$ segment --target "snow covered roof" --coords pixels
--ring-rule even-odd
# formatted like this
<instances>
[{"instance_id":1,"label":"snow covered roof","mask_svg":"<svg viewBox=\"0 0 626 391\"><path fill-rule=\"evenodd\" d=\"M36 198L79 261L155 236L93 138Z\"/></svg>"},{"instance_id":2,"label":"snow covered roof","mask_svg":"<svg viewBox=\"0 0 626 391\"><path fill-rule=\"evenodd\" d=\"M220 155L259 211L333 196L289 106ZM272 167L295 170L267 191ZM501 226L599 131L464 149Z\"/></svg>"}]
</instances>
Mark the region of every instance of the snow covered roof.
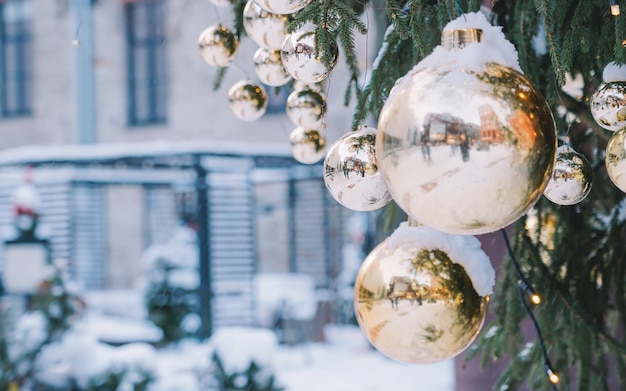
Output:
<instances>
[{"instance_id":1,"label":"snow covered roof","mask_svg":"<svg viewBox=\"0 0 626 391\"><path fill-rule=\"evenodd\" d=\"M245 157L258 158L280 158L292 160L288 143L248 142L199 140L181 141L158 140L149 142L133 143L123 143L68 145L26 146L0 151L0 166L59 164L113 164L124 161L129 164L146 164L142 160L153 159L153 163L157 166L160 159L200 156ZM175 163L181 166L192 164L192 162L179 159Z\"/></svg>"}]
</instances>

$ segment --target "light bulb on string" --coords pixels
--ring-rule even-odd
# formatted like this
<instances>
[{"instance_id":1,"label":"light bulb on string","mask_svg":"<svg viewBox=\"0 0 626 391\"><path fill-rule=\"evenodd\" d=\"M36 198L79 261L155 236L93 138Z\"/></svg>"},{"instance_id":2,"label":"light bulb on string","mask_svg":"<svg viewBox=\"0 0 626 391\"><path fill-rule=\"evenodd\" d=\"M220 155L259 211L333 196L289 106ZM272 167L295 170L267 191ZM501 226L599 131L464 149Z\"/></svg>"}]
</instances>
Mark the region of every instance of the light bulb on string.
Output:
<instances>
[{"instance_id":1,"label":"light bulb on string","mask_svg":"<svg viewBox=\"0 0 626 391\"><path fill-rule=\"evenodd\" d=\"M560 379L558 375L549 367L547 367L546 370L547 375L550 382L555 385L559 383Z\"/></svg>"},{"instance_id":2,"label":"light bulb on string","mask_svg":"<svg viewBox=\"0 0 626 391\"><path fill-rule=\"evenodd\" d=\"M620 14L620 7L616 0L610 0L610 11L612 16L619 16Z\"/></svg>"}]
</instances>

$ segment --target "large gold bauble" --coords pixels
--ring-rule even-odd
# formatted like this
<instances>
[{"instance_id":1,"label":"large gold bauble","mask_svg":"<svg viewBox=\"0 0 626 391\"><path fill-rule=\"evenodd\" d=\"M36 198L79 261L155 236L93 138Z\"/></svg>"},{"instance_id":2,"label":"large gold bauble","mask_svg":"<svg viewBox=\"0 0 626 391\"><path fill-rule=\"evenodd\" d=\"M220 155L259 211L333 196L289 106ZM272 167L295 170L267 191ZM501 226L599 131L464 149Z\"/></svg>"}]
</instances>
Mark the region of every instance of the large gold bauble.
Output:
<instances>
[{"instance_id":1,"label":"large gold bauble","mask_svg":"<svg viewBox=\"0 0 626 391\"><path fill-rule=\"evenodd\" d=\"M349 132L338 139L330 148L324 161L324 182L333 198L346 208L358 211L372 211L380 208L391 202L391 196L378 170L378 164L375 152L375 139L376 129L365 127L361 129Z\"/></svg>"},{"instance_id":2,"label":"large gold bauble","mask_svg":"<svg viewBox=\"0 0 626 391\"><path fill-rule=\"evenodd\" d=\"M610 179L621 191L626 192L626 128L623 128L612 135L607 144L606 149L605 165Z\"/></svg>"},{"instance_id":3,"label":"large gold bauble","mask_svg":"<svg viewBox=\"0 0 626 391\"><path fill-rule=\"evenodd\" d=\"M280 51L276 50L270 50L263 48L259 48L255 53L253 60L255 72L261 82L269 86L282 86L292 79L283 66L281 60Z\"/></svg>"},{"instance_id":4,"label":"large gold bauble","mask_svg":"<svg viewBox=\"0 0 626 391\"><path fill-rule=\"evenodd\" d=\"M287 26L291 18L287 15L274 14L261 8L254 0L249 0L244 9L243 18L244 28L248 36L259 46L271 50L280 50L283 42L287 34Z\"/></svg>"},{"instance_id":5,"label":"large gold bauble","mask_svg":"<svg viewBox=\"0 0 626 391\"><path fill-rule=\"evenodd\" d=\"M412 71L397 82L383 108L379 118L376 150L383 176L394 199L406 213L421 223L447 233L475 235L494 231L510 224L523 215L541 196L551 174L556 152L556 133L554 120L546 101L525 76L509 67L491 63L478 72L460 67L444 72L431 68Z\"/></svg>"},{"instance_id":6,"label":"large gold bauble","mask_svg":"<svg viewBox=\"0 0 626 391\"><path fill-rule=\"evenodd\" d=\"M337 64L338 56L338 46L333 41L330 45L330 50L332 57L329 66L326 65L320 56L316 54L315 39L316 41L315 26L311 25L307 25L287 36L282 45L281 52L281 58L285 68L293 78L307 84L312 84L320 82L326 79Z\"/></svg>"},{"instance_id":7,"label":"large gold bauble","mask_svg":"<svg viewBox=\"0 0 626 391\"><path fill-rule=\"evenodd\" d=\"M356 277L355 290L355 313L361 329L377 350L395 360L408 363L421 364L437 362L454 357L467 348L477 336L485 319L488 299L478 294L466 269L458 261L459 257L471 258L480 247L477 239L471 236L458 237L437 232L427 227L411 227L404 223L394 233L380 244L367 256ZM479 253L483 266L493 270L486 255ZM466 241L470 249L469 254L462 251Z\"/></svg>"},{"instance_id":8,"label":"large gold bauble","mask_svg":"<svg viewBox=\"0 0 626 391\"><path fill-rule=\"evenodd\" d=\"M228 92L229 102L229 106L234 115L238 118L245 121L254 121L262 117L267 110L268 100L267 94L264 88L260 85L247 80L241 80L232 86Z\"/></svg>"},{"instance_id":9,"label":"large gold bauble","mask_svg":"<svg viewBox=\"0 0 626 391\"><path fill-rule=\"evenodd\" d=\"M239 41L237 37L231 30L220 24L216 24L205 29L199 36L199 47L202 58L210 65L218 67L226 67L235 59L239 46Z\"/></svg>"},{"instance_id":10,"label":"large gold bauble","mask_svg":"<svg viewBox=\"0 0 626 391\"><path fill-rule=\"evenodd\" d=\"M605 129L612 131L616 131L626 127L626 82L622 81L613 81L615 82L602 83L592 95L590 101L590 109L593 117L598 124Z\"/></svg>"},{"instance_id":11,"label":"large gold bauble","mask_svg":"<svg viewBox=\"0 0 626 391\"><path fill-rule=\"evenodd\" d=\"M286 112L288 116L295 125L311 129L321 129L326 113L326 99L324 94L309 88L299 90L295 90L288 96L286 106Z\"/></svg>"},{"instance_id":12,"label":"large gold bauble","mask_svg":"<svg viewBox=\"0 0 626 391\"><path fill-rule=\"evenodd\" d=\"M312 164L318 162L324 157L326 149L326 138L317 130L300 127L296 127L290 134L290 145L292 154L295 160L305 164Z\"/></svg>"},{"instance_id":13,"label":"large gold bauble","mask_svg":"<svg viewBox=\"0 0 626 391\"><path fill-rule=\"evenodd\" d=\"M564 145L558 148L553 172L550 180L544 191L544 196L553 202L559 205L573 205L578 203L585 199L591 190L593 181L593 171L591 166L585 157L566 145Z\"/></svg>"}]
</instances>

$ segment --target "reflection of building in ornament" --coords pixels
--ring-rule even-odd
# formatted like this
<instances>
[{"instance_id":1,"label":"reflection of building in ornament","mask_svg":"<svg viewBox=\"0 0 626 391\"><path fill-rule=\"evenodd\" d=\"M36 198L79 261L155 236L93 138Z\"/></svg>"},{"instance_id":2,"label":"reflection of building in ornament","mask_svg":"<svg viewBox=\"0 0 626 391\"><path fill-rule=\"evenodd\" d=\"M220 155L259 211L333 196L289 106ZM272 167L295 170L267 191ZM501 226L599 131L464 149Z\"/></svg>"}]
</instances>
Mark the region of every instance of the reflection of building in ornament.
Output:
<instances>
[{"instance_id":1,"label":"reflection of building in ornament","mask_svg":"<svg viewBox=\"0 0 626 391\"><path fill-rule=\"evenodd\" d=\"M500 144L503 140L502 127L493 108L488 103L479 107L479 114L481 123L480 130L480 137L483 142L493 144Z\"/></svg>"},{"instance_id":2,"label":"reflection of building in ornament","mask_svg":"<svg viewBox=\"0 0 626 391\"><path fill-rule=\"evenodd\" d=\"M512 131L516 137L518 141L519 146L525 149L531 149L535 143L536 133L531 120L528 115L523 111L517 110L510 116L509 123Z\"/></svg>"}]
</instances>

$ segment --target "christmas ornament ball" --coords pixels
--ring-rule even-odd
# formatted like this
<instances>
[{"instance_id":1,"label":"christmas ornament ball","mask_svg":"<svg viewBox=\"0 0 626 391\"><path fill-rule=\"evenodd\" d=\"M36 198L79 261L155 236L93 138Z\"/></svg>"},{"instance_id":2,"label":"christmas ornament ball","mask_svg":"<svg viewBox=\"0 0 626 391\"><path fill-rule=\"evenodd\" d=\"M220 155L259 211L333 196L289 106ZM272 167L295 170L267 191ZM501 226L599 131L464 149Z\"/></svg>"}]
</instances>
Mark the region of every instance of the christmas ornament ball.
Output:
<instances>
[{"instance_id":1,"label":"christmas ornament ball","mask_svg":"<svg viewBox=\"0 0 626 391\"><path fill-rule=\"evenodd\" d=\"M221 7L228 7L232 5L231 1L229 0L209 0L213 5Z\"/></svg>"},{"instance_id":2,"label":"christmas ornament ball","mask_svg":"<svg viewBox=\"0 0 626 391\"><path fill-rule=\"evenodd\" d=\"M295 160L305 164L312 164L321 160L324 156L326 149L326 138L317 130L300 127L296 127L290 134L290 145L292 154Z\"/></svg>"},{"instance_id":3,"label":"christmas ornament ball","mask_svg":"<svg viewBox=\"0 0 626 391\"><path fill-rule=\"evenodd\" d=\"M313 0L255 0L258 5L262 8L272 13L279 14L292 14L300 10L310 3Z\"/></svg>"},{"instance_id":4,"label":"christmas ornament ball","mask_svg":"<svg viewBox=\"0 0 626 391\"><path fill-rule=\"evenodd\" d=\"M334 41L329 44L329 53L331 53L330 64L326 65L320 56L316 55L315 38L316 40L315 27L311 25L308 25L287 36L282 45L281 52L281 56L284 67L291 75L294 79L308 84L312 84L320 82L326 79L337 64L338 56L338 47Z\"/></svg>"},{"instance_id":5,"label":"christmas ornament ball","mask_svg":"<svg viewBox=\"0 0 626 391\"><path fill-rule=\"evenodd\" d=\"M365 127L358 130L352 131L340 137L330 148L324 160L324 182L333 198L346 208L358 211L372 211L380 208L391 202L391 197L377 167L378 163L375 154L375 139L376 129Z\"/></svg>"},{"instance_id":6,"label":"christmas ornament ball","mask_svg":"<svg viewBox=\"0 0 626 391\"><path fill-rule=\"evenodd\" d=\"M490 62L478 71L461 66L443 71L436 67L426 67L411 71L396 83L383 107L379 117L376 149L381 171L393 198L407 214L423 224L447 233L473 235L491 232L504 227L521 217L541 196L551 174L556 152L556 131L553 116L546 101L525 76L512 68Z\"/></svg>"},{"instance_id":7,"label":"christmas ornament ball","mask_svg":"<svg viewBox=\"0 0 626 391\"><path fill-rule=\"evenodd\" d=\"M216 24L205 29L199 36L199 47L202 58L210 65L218 67L226 67L233 61L238 51L239 45L239 40L233 32L221 24Z\"/></svg>"},{"instance_id":8,"label":"christmas ornament ball","mask_svg":"<svg viewBox=\"0 0 626 391\"><path fill-rule=\"evenodd\" d=\"M268 99L265 89L260 85L247 80L242 80L233 85L228 92L229 102L229 106L234 115L238 118L245 121L254 121L263 116L267 109Z\"/></svg>"},{"instance_id":9,"label":"christmas ornament ball","mask_svg":"<svg viewBox=\"0 0 626 391\"><path fill-rule=\"evenodd\" d=\"M295 90L288 96L286 106L286 112L288 116L295 125L311 129L319 129L322 125L326 112L326 99L323 93L307 88L302 90Z\"/></svg>"},{"instance_id":10,"label":"christmas ornament ball","mask_svg":"<svg viewBox=\"0 0 626 391\"><path fill-rule=\"evenodd\" d=\"M614 82L602 83L592 95L590 101L590 110L595 121L603 128L610 131L618 131L626 126L626 82L622 81L612 81Z\"/></svg>"},{"instance_id":11,"label":"christmas ornament ball","mask_svg":"<svg viewBox=\"0 0 626 391\"><path fill-rule=\"evenodd\" d=\"M283 66L281 60L280 51L276 50L271 50L263 48L259 48L255 53L253 58L254 64L254 70L260 81L269 86L281 86L287 83L291 78Z\"/></svg>"},{"instance_id":12,"label":"christmas ornament ball","mask_svg":"<svg viewBox=\"0 0 626 391\"><path fill-rule=\"evenodd\" d=\"M553 202L559 205L573 205L578 203L585 199L591 190L593 179L593 171L587 159L567 145L563 145L557 149L556 160L552 175L544 192L544 196Z\"/></svg>"},{"instance_id":13,"label":"christmas ornament ball","mask_svg":"<svg viewBox=\"0 0 626 391\"><path fill-rule=\"evenodd\" d=\"M611 180L621 191L626 192L626 127L612 134L607 144L606 151L605 163L608 175Z\"/></svg>"},{"instance_id":14,"label":"christmas ornament ball","mask_svg":"<svg viewBox=\"0 0 626 391\"><path fill-rule=\"evenodd\" d=\"M243 18L244 28L247 35L260 47L272 50L280 50L284 40L287 35L287 26L291 19L289 16L272 13L263 9L253 0L249 0L244 9Z\"/></svg>"},{"instance_id":15,"label":"christmas ornament ball","mask_svg":"<svg viewBox=\"0 0 626 391\"><path fill-rule=\"evenodd\" d=\"M481 250L479 240L471 236L459 236L449 235L424 227L413 227L403 223L394 233L377 246L365 259L356 277L354 305L357 320L363 332L378 351L397 361L415 364L433 363L454 357L467 348L477 336L485 319L488 299L495 275L488 258ZM466 266L473 263L480 263L481 268L487 271L490 286L488 295L478 294L477 276L471 276Z\"/></svg>"}]
</instances>

